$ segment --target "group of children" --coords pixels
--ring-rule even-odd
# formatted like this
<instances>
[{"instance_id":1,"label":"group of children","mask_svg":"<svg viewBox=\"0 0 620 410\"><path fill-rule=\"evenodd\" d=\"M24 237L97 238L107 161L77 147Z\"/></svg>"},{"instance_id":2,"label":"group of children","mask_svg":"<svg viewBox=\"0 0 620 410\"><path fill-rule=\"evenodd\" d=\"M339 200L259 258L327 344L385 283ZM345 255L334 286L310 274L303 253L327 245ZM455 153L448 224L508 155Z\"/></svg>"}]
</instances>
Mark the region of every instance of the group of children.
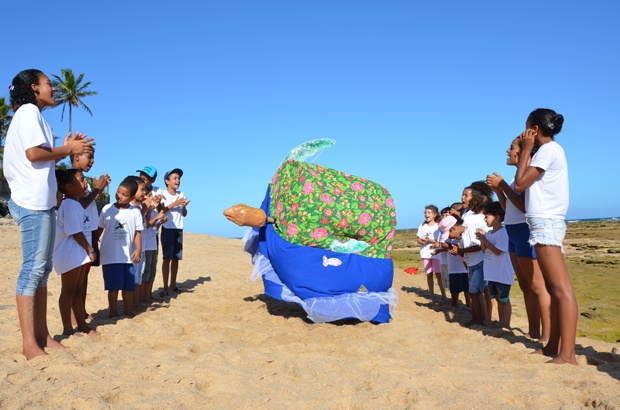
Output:
<instances>
[{"instance_id":1,"label":"group of children","mask_svg":"<svg viewBox=\"0 0 620 410\"><path fill-rule=\"evenodd\" d=\"M166 186L163 190L153 186L157 176L156 168L147 165L121 181L115 195L116 202L105 205L99 214L95 200L110 183L110 177L106 174L94 179L92 189L83 174L92 168L94 160L94 152L71 156L72 169L56 170L58 189L63 196L58 210L56 236L53 257L54 268L61 277L62 286L59 303L64 335L70 335L79 332L97 335L96 331L88 326L85 305L90 266L102 266L104 286L108 294L109 317L118 317L118 295L120 290L123 301L123 314L132 317L148 308L151 303L159 301L152 295L158 256L158 232L161 228L163 290L159 293L160 297L168 296L170 291L181 292L176 285L178 262L182 259L183 229L183 219L187 214L188 199L178 190L183 171L177 168L166 173L164 179Z\"/></svg>"},{"instance_id":2,"label":"group of children","mask_svg":"<svg viewBox=\"0 0 620 410\"><path fill-rule=\"evenodd\" d=\"M489 323L490 319L493 299L497 300L501 327L510 328L511 306L509 296L511 286L514 282L512 265L508 251L508 238L502 224L505 212L499 202L492 202L492 192L484 181L477 181L463 190L462 201L455 203L439 212L437 206L429 205L425 207L425 220L418 230L418 242L431 297L434 296L433 274L435 275L442 295L442 299L446 300L446 288L451 293L452 306L458 307L459 295L464 292L465 304L472 309L472 320L468 325Z\"/></svg>"},{"instance_id":3,"label":"group of children","mask_svg":"<svg viewBox=\"0 0 620 410\"><path fill-rule=\"evenodd\" d=\"M500 327L510 328L511 311L510 290L515 274L524 296L529 327L528 336L546 345L536 353L553 357L552 363L575 363L575 345L577 314L577 304L564 259L562 241L566 232L565 217L568 206L568 172L564 151L553 138L562 130L563 116L550 109L536 109L527 118L525 131L512 141L508 154L507 164L518 167L512 183L506 183L498 173L487 175L486 181L476 181L464 189L461 201L440 211L433 205L425 206L425 219L418 229L418 242L431 297L434 297L433 275L435 275L444 300L445 288L449 289L454 307L458 307L459 293L464 292L467 306L471 307L472 317L470 324L486 325L490 322L493 298L497 301ZM495 193L499 201L492 201Z\"/></svg>"}]
</instances>

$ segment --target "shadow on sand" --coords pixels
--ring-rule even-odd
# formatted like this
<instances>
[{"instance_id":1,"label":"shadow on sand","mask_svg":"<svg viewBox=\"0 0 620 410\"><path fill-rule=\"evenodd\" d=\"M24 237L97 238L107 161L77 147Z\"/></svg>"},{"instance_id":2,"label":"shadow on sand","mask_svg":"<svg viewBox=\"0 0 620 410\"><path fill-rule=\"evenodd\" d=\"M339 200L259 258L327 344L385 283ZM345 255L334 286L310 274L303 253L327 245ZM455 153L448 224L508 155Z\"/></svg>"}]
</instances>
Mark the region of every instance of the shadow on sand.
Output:
<instances>
[{"instance_id":1,"label":"shadow on sand","mask_svg":"<svg viewBox=\"0 0 620 410\"><path fill-rule=\"evenodd\" d=\"M496 321L491 327L474 325L469 327L465 325L471 318L471 311L463 305L456 308L451 306L450 301L438 299L423 303L415 302L417 306L428 308L444 315L445 320L450 323L455 323L463 327L481 332L487 336L504 339L513 344L519 343L530 349L537 350L542 348L542 344L526 336L526 332L519 328L513 327L510 331L500 328ZM615 352L599 352L591 346L584 346L576 343L576 354L585 356L588 364L596 366L599 371L609 374L613 378L620 381L620 355ZM418 287L406 286L402 286L401 291L408 293L413 293L423 298L429 298L429 292ZM521 334L514 334L515 331Z\"/></svg>"},{"instance_id":2,"label":"shadow on sand","mask_svg":"<svg viewBox=\"0 0 620 410\"><path fill-rule=\"evenodd\" d=\"M265 294L261 294L253 297L252 296L244 298L244 301L249 302L255 302L259 301L264 303L269 314L286 318L299 318L307 324L314 324L314 322L308 318L307 314L301 306L293 302L285 302L271 297ZM328 322L326 324L338 326L351 325L356 325L363 322L357 319L344 319L336 321Z\"/></svg>"},{"instance_id":3,"label":"shadow on sand","mask_svg":"<svg viewBox=\"0 0 620 410\"><path fill-rule=\"evenodd\" d=\"M210 276L188 279L181 283L177 283L177 291L170 291L165 295L162 288L153 291L153 297L157 300L145 306L143 310L139 312L134 316L130 316L122 314L115 317L109 317L109 308L104 308L100 309L94 313L89 314L92 319L89 324L91 329L96 329L102 326L112 325L122 320L127 320L144 313L168 308L172 300L177 298L186 293L193 293L194 288L212 280ZM61 342L71 336L59 334L52 337L57 341ZM119 292L119 305L118 309L119 313L124 311L124 304L121 297L121 292Z\"/></svg>"}]
</instances>

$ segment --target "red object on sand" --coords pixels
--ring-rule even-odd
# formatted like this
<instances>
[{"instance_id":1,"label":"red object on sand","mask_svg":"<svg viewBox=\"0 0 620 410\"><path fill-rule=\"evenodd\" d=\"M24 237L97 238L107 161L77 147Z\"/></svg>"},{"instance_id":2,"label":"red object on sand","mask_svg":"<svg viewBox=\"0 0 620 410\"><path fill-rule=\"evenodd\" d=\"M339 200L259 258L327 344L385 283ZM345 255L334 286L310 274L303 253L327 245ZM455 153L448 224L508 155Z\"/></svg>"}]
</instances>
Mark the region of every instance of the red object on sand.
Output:
<instances>
[{"instance_id":1,"label":"red object on sand","mask_svg":"<svg viewBox=\"0 0 620 410\"><path fill-rule=\"evenodd\" d=\"M417 274L418 270L418 268L416 267L410 267L403 270L409 275L413 275Z\"/></svg>"}]
</instances>

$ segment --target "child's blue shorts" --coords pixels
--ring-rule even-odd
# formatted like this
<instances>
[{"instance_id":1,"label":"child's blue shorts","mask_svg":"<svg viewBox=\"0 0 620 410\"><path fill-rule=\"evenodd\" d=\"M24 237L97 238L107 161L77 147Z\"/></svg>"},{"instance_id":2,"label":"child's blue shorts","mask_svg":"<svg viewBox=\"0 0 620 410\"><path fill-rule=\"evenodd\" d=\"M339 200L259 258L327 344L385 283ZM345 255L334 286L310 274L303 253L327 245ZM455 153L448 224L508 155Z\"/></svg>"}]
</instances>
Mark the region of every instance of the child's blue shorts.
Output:
<instances>
[{"instance_id":1,"label":"child's blue shorts","mask_svg":"<svg viewBox=\"0 0 620 410\"><path fill-rule=\"evenodd\" d=\"M161 230L161 240L163 259L170 260L182 260L183 238L183 229L170 229L162 227Z\"/></svg>"},{"instance_id":2,"label":"child's blue shorts","mask_svg":"<svg viewBox=\"0 0 620 410\"><path fill-rule=\"evenodd\" d=\"M104 290L114 290L135 291L135 277L133 264L115 263L117 264L104 264L102 267L104 282Z\"/></svg>"},{"instance_id":3,"label":"child's blue shorts","mask_svg":"<svg viewBox=\"0 0 620 410\"><path fill-rule=\"evenodd\" d=\"M491 299L495 298L495 296L499 296L500 301L505 303L509 301L509 297L511 285L501 283L497 282L489 281L488 284Z\"/></svg>"},{"instance_id":4,"label":"child's blue shorts","mask_svg":"<svg viewBox=\"0 0 620 410\"><path fill-rule=\"evenodd\" d=\"M449 274L449 289L451 294L458 294L462 292L468 292L469 286L468 273L456 273L454 274Z\"/></svg>"}]
</instances>

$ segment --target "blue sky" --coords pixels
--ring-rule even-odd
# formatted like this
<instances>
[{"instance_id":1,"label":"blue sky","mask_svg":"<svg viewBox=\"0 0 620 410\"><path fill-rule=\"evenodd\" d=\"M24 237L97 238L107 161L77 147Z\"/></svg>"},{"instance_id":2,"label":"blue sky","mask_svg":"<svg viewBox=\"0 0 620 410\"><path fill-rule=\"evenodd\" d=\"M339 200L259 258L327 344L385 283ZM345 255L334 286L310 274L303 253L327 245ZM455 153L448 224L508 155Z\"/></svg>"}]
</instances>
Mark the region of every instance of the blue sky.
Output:
<instances>
[{"instance_id":1,"label":"blue sky","mask_svg":"<svg viewBox=\"0 0 620 410\"><path fill-rule=\"evenodd\" d=\"M190 200L186 231L239 238L244 231L221 216L226 207L241 202L259 206L269 181L286 153L301 142L318 138L333 138L337 144L323 153L317 163L379 182L391 192L397 207L398 228L418 227L426 204L435 204L440 208L460 199L462 188L494 171L510 180L516 169L505 165L506 151L512 139L522 131L528 114L537 107L552 108L565 116L564 129L556 140L564 146L569 161L571 198L568 219L620 216L620 192L616 178L620 77L620 3L613 1L428 2L406 1L174 1L128 2L115 0L103 2L64 1L61 7L50 7L49 2L31 1L27 8L16 1L2 5L4 44L0 65L0 96L8 96L8 84L21 69L37 68L48 74L59 74L61 66L82 73L99 95L85 99L94 116L81 109L74 111L73 128L97 139L96 163L90 175L111 174L113 193L123 177L149 163L161 172L155 185L163 185L163 173L177 166L184 170L181 188ZM43 113L58 137L68 132L68 120L60 121L60 107Z\"/></svg>"}]
</instances>

